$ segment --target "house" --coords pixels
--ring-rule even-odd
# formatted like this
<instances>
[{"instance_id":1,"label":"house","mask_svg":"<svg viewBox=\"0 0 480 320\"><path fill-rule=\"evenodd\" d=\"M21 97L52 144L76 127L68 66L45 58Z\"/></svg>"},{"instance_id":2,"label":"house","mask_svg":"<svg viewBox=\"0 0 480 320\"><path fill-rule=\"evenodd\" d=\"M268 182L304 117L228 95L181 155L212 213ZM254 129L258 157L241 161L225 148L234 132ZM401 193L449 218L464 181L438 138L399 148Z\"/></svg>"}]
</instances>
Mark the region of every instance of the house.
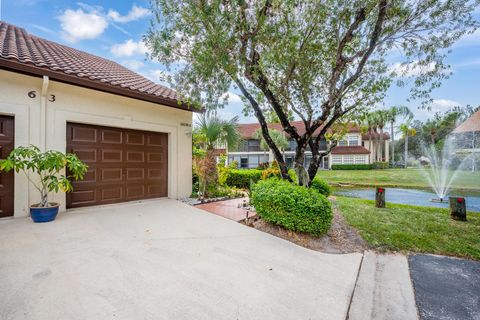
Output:
<instances>
[{"instance_id":1,"label":"house","mask_svg":"<svg viewBox=\"0 0 480 320\"><path fill-rule=\"evenodd\" d=\"M478 110L464 122L454 129L452 133L455 140L456 153L471 156L472 160L472 165L471 169L474 170L478 169L480 166L480 110Z\"/></svg>"},{"instance_id":2,"label":"house","mask_svg":"<svg viewBox=\"0 0 480 320\"><path fill-rule=\"evenodd\" d=\"M330 169L332 164L369 164L375 162L376 155L383 161L389 161L389 145L388 141L390 137L387 132L383 134L384 142L384 147L380 148L379 133L372 133L371 138L369 134L362 133L358 126L351 125L342 140L338 141L337 146L333 148L328 156L323 158L320 167L322 169ZM228 162L237 161L239 168L256 168L261 162L270 162L274 159L272 153L267 150L261 150L260 141L254 138L254 134L261 126L257 123L239 124L239 130L243 141L237 149L228 151ZM282 151L288 166L292 168L295 154L296 142L286 136L289 143L288 147ZM304 125L302 121L293 121L292 124L300 135L304 133ZM308 166L312 157L311 153L308 149L305 153L304 166ZM280 124L270 124L269 128L284 132ZM326 150L328 142L324 139L320 144L322 150Z\"/></svg>"},{"instance_id":3,"label":"house","mask_svg":"<svg viewBox=\"0 0 480 320\"><path fill-rule=\"evenodd\" d=\"M67 195L60 193L51 196L50 201L58 202L62 209L113 203L157 197L180 198L191 194L191 134L192 112L179 98L175 91L155 83L132 71L112 61L34 36L22 28L0 21L0 157L4 159L15 146L37 145L40 149L75 152L89 167L85 180L73 183L74 191ZM23 174L2 173L0 189L0 216L28 216L28 204L39 203L38 195Z\"/></svg>"}]
</instances>

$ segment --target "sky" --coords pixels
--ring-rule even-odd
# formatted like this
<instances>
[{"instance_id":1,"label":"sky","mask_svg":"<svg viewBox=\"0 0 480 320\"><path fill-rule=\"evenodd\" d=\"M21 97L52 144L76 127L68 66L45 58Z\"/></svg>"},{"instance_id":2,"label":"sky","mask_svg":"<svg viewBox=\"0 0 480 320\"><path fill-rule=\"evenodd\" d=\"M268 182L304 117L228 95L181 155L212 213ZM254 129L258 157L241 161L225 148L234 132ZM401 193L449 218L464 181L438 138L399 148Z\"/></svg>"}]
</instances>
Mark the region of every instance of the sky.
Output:
<instances>
[{"instance_id":1,"label":"sky","mask_svg":"<svg viewBox=\"0 0 480 320\"><path fill-rule=\"evenodd\" d=\"M66 0L1 0L1 20L25 28L29 33L103 57L113 60L135 71L156 82L160 82L164 68L161 64L146 58L147 49L142 41L142 37L147 31L151 17L148 1L85 1L81 2ZM443 112L454 106L480 105L480 29L473 34L467 35L454 45L446 61L450 66L452 73L451 77L432 93L433 102L430 111L418 108L419 101L408 101L409 89L393 86L384 101L384 107L395 105L407 105L414 113L416 119L425 120L437 112ZM242 113L243 103L238 95L233 91L228 93L230 105L218 112L222 117L231 118L237 114L240 118L240 122L256 122L255 117L244 117ZM394 65L396 60L402 61L401 56L396 58L394 54L391 58ZM474 14L480 21L480 9Z\"/></svg>"}]
</instances>

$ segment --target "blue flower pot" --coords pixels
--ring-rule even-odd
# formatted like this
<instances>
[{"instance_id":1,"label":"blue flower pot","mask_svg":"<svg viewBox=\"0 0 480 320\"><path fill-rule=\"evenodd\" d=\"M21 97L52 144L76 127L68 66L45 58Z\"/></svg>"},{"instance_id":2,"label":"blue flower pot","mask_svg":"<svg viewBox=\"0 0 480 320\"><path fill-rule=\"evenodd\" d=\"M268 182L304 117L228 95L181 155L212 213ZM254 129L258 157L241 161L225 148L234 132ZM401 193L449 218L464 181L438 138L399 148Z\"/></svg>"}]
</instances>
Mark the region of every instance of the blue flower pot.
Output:
<instances>
[{"instance_id":1,"label":"blue flower pot","mask_svg":"<svg viewBox=\"0 0 480 320\"><path fill-rule=\"evenodd\" d=\"M48 222L53 221L56 217L58 213L59 209L59 204L55 203L50 203L50 207L38 207L38 205L39 204L30 206L30 214L33 221L37 223Z\"/></svg>"}]
</instances>

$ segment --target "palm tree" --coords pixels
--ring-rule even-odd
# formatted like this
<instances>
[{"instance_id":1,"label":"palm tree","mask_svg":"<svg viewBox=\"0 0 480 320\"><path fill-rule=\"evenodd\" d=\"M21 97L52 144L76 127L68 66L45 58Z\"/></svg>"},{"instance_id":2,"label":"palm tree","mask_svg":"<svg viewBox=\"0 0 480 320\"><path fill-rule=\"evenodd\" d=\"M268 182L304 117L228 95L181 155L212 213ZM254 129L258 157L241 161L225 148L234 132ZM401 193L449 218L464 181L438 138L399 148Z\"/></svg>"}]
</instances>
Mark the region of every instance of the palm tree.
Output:
<instances>
[{"instance_id":1,"label":"palm tree","mask_svg":"<svg viewBox=\"0 0 480 320\"><path fill-rule=\"evenodd\" d=\"M389 119L388 116L389 114L387 110L378 110L376 111L375 111L373 116L376 126L380 131L378 135L375 136L379 137L379 158L377 155L377 160L379 161L383 161L384 159L384 148L384 128Z\"/></svg>"},{"instance_id":2,"label":"palm tree","mask_svg":"<svg viewBox=\"0 0 480 320\"><path fill-rule=\"evenodd\" d=\"M198 141L201 148L206 149L206 154L202 157L195 157L193 165L199 179L199 193L201 198L209 196L210 188L216 185L218 176L216 161L215 149L221 145L225 145L227 149L235 148L240 140L240 134L238 130L238 117L235 117L230 120L225 120L220 118L214 114L203 114L196 122L195 134L203 138Z\"/></svg>"},{"instance_id":3,"label":"palm tree","mask_svg":"<svg viewBox=\"0 0 480 320\"><path fill-rule=\"evenodd\" d=\"M400 128L401 132L403 133L405 141L404 158L404 167L407 168L408 152L408 140L409 136L414 136L416 135L416 131L415 129L410 127L410 121L405 122L407 123L401 125Z\"/></svg>"},{"instance_id":4,"label":"palm tree","mask_svg":"<svg viewBox=\"0 0 480 320\"><path fill-rule=\"evenodd\" d=\"M398 119L400 117L406 117L410 122L413 118L413 114L409 108L405 106L392 106L388 111L388 121L390 122L391 128L391 158L392 164L394 163L395 149L394 128L395 123Z\"/></svg>"},{"instance_id":5,"label":"palm tree","mask_svg":"<svg viewBox=\"0 0 480 320\"><path fill-rule=\"evenodd\" d=\"M207 151L213 150L220 145L225 145L229 149L235 148L241 139L238 129L238 116L233 117L231 120L225 120L220 118L216 115L207 114L203 114L196 122L197 127L196 131L205 137L205 146Z\"/></svg>"}]
</instances>

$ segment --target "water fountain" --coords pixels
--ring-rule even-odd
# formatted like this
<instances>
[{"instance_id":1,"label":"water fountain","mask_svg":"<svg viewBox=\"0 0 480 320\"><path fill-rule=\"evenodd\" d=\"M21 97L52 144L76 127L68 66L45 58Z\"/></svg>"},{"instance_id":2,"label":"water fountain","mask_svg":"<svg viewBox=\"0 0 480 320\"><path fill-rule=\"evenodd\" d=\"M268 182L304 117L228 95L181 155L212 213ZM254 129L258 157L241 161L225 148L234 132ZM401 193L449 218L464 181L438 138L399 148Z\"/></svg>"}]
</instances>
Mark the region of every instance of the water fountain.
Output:
<instances>
[{"instance_id":1,"label":"water fountain","mask_svg":"<svg viewBox=\"0 0 480 320\"><path fill-rule=\"evenodd\" d=\"M429 165L425 166L421 166L421 171L427 180L432 189L438 198L432 199L430 201L437 202L448 203L448 199L445 197L448 195L453 183L457 177L458 173L464 166L468 158L468 156L459 161L455 154L454 142L451 136L450 136L445 139L444 145L441 151L437 151L433 145L427 146L423 145L422 149L426 157L429 161ZM458 160L458 164L453 162Z\"/></svg>"}]
</instances>

